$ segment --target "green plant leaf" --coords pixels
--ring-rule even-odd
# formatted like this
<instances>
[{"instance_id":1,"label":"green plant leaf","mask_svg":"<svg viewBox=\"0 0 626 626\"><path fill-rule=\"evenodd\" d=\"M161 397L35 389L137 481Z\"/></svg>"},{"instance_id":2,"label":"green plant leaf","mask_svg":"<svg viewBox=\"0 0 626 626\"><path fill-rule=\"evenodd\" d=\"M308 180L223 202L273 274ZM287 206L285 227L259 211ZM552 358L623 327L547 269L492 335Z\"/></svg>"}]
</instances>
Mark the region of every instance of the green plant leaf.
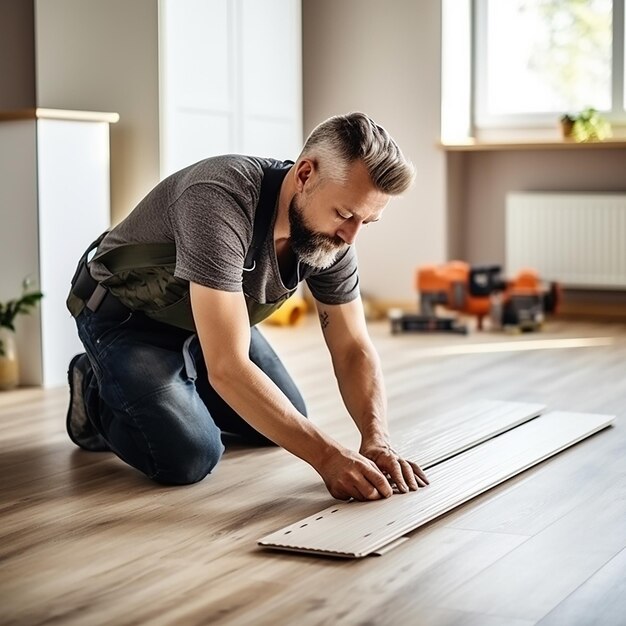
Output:
<instances>
[{"instance_id":1,"label":"green plant leaf","mask_svg":"<svg viewBox=\"0 0 626 626\"><path fill-rule=\"evenodd\" d=\"M17 315L30 313L32 310L43 297L43 293L37 291L27 292L26 289L30 286L32 281L27 278L22 282L23 290L22 296L18 299L10 300L4 303L0 303L0 325L9 328L14 331L14 320Z\"/></svg>"}]
</instances>

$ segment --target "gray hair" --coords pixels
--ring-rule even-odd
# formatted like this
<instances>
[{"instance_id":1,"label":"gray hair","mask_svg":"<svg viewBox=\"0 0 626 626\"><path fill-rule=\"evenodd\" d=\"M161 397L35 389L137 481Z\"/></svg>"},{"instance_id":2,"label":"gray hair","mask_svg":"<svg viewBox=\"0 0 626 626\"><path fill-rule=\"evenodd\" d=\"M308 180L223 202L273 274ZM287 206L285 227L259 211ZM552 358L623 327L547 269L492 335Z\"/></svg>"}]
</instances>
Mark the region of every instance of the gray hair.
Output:
<instances>
[{"instance_id":1,"label":"gray hair","mask_svg":"<svg viewBox=\"0 0 626 626\"><path fill-rule=\"evenodd\" d=\"M413 181L415 173L412 163L405 158L398 146L386 130L363 113L354 112L346 115L333 116L320 124L313 130L307 139L298 160L306 157L315 160L320 172L321 179L330 179L339 183L345 182L349 165L360 159L365 166L375 187L386 194L393 195L401 194L409 188Z\"/></svg>"}]
</instances>

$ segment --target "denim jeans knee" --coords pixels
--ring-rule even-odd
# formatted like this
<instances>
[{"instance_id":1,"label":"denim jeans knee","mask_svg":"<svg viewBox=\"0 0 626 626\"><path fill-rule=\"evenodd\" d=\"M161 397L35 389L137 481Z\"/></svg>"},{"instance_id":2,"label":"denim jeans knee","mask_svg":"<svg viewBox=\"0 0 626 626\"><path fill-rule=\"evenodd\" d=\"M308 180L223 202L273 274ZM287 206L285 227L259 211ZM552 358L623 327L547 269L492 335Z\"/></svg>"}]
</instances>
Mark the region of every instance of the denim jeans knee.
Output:
<instances>
[{"instance_id":1,"label":"denim jeans knee","mask_svg":"<svg viewBox=\"0 0 626 626\"><path fill-rule=\"evenodd\" d=\"M113 323L88 314L81 314L77 320L80 335L94 368L100 401L100 409L96 427L116 454L127 463L151 479L164 484L188 484L200 481L215 468L224 450L221 439L221 432L197 391L194 378L187 374L183 347L190 333L161 325L156 325L136 315L121 323Z\"/></svg>"},{"instance_id":2,"label":"denim jeans knee","mask_svg":"<svg viewBox=\"0 0 626 626\"><path fill-rule=\"evenodd\" d=\"M196 483L204 479L217 465L224 451L224 447L218 433L217 437L208 438L204 441L190 440L185 445L179 441L176 447L176 453L169 459L159 458L159 470L151 478L156 482L166 485L184 485Z\"/></svg>"}]
</instances>

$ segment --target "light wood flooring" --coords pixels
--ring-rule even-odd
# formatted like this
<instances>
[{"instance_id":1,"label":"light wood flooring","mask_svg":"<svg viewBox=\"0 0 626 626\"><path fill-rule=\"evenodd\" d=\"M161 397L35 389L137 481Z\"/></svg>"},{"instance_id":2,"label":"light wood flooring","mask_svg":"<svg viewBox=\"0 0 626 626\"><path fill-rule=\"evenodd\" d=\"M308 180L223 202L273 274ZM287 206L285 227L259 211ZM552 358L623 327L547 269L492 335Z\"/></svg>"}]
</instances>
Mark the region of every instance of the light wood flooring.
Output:
<instances>
[{"instance_id":1,"label":"light wood flooring","mask_svg":"<svg viewBox=\"0 0 626 626\"><path fill-rule=\"evenodd\" d=\"M540 333L518 336L473 333L469 336L413 335L392 336L385 322L371 324L371 333L380 352L387 381L392 434L398 438L421 420L479 398L541 402L554 409L616 414L615 425L412 533L409 541L381 557L342 560L260 550L256 539L328 506L332 502L315 470L280 449L230 448L212 476L193 486L169 488L155 485L108 453L88 453L75 448L64 433L67 389L24 389L0 393L0 624L189 624L532 625L626 625L626 324L556 322ZM296 330L267 327L263 330L291 370L307 400L311 418L344 444L356 446L359 437L341 404L316 322L312 318Z\"/></svg>"}]
</instances>

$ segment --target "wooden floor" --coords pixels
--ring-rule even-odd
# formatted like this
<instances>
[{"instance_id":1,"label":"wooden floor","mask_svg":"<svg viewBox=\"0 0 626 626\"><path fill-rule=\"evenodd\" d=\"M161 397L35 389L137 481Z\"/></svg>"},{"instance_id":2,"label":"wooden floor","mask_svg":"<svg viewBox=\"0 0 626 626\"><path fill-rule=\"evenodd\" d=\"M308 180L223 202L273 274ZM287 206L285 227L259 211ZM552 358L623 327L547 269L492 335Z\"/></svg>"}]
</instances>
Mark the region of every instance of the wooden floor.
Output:
<instances>
[{"instance_id":1,"label":"wooden floor","mask_svg":"<svg viewBox=\"0 0 626 626\"><path fill-rule=\"evenodd\" d=\"M553 409L617 414L615 425L412 533L410 540L383 556L351 561L266 551L257 548L256 539L328 506L332 501L314 470L282 450L230 448L213 475L195 486L168 488L153 484L108 453L86 453L74 447L63 432L68 391L25 389L0 394L0 624L202 624L523 625L626 624L626 324L554 323L541 333L516 337L489 334L462 336L391 335L383 322L370 327L382 359L389 391L392 432L398 440L419 421L478 398L541 402ZM311 418L344 443L357 446L357 433L341 404L316 322L312 320L296 330L265 328L265 332L289 367L307 399Z\"/></svg>"}]
</instances>

